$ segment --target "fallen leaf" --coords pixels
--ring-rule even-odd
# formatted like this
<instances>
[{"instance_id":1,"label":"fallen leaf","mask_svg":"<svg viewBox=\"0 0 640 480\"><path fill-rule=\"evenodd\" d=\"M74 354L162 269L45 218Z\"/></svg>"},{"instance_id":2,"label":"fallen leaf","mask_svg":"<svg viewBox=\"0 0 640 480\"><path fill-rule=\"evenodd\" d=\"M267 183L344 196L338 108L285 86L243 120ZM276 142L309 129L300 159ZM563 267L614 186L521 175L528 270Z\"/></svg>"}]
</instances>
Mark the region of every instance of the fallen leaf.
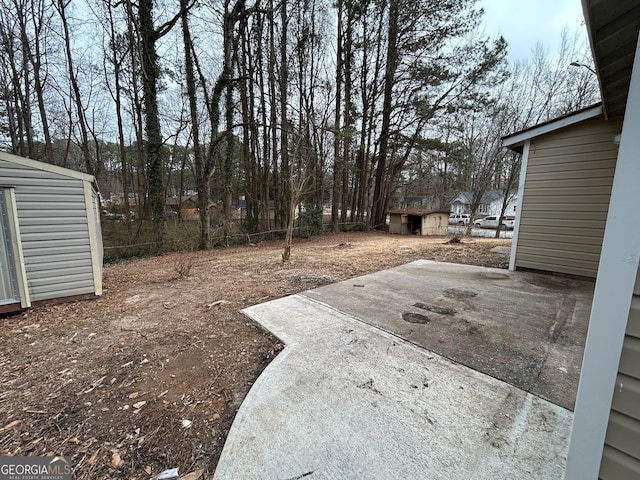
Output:
<instances>
[{"instance_id":1,"label":"fallen leaf","mask_svg":"<svg viewBox=\"0 0 640 480\"><path fill-rule=\"evenodd\" d=\"M122 461L120 456L117 452L112 454L111 464L113 468L117 468L118 466Z\"/></svg>"},{"instance_id":2,"label":"fallen leaf","mask_svg":"<svg viewBox=\"0 0 640 480\"><path fill-rule=\"evenodd\" d=\"M139 409L147 403L146 401L141 401L134 404L133 403L133 408L138 409Z\"/></svg>"},{"instance_id":3,"label":"fallen leaf","mask_svg":"<svg viewBox=\"0 0 640 480\"><path fill-rule=\"evenodd\" d=\"M200 469L183 476L178 479L180 480L199 480L202 476L204 472L204 469Z\"/></svg>"},{"instance_id":4,"label":"fallen leaf","mask_svg":"<svg viewBox=\"0 0 640 480\"><path fill-rule=\"evenodd\" d=\"M79 444L82 442L76 437L74 437L69 440L69 443Z\"/></svg>"},{"instance_id":5,"label":"fallen leaf","mask_svg":"<svg viewBox=\"0 0 640 480\"><path fill-rule=\"evenodd\" d=\"M145 472L149 475L151 475L152 471L151 466L147 465L144 469Z\"/></svg>"},{"instance_id":6,"label":"fallen leaf","mask_svg":"<svg viewBox=\"0 0 640 480\"><path fill-rule=\"evenodd\" d=\"M132 393L128 395L129 400L130 399L134 399L138 397L139 397L139 392L132 392Z\"/></svg>"},{"instance_id":7,"label":"fallen leaf","mask_svg":"<svg viewBox=\"0 0 640 480\"><path fill-rule=\"evenodd\" d=\"M98 455L100 449L98 449L92 454L88 461L89 464L93 464L95 461Z\"/></svg>"},{"instance_id":8,"label":"fallen leaf","mask_svg":"<svg viewBox=\"0 0 640 480\"><path fill-rule=\"evenodd\" d=\"M168 393L169 390L167 390L163 391L163 392L159 394L157 398L160 398L164 396Z\"/></svg>"},{"instance_id":9,"label":"fallen leaf","mask_svg":"<svg viewBox=\"0 0 640 480\"><path fill-rule=\"evenodd\" d=\"M23 421L21 420L15 420L13 421L1 428L0 427L0 432L2 432L12 428L18 425Z\"/></svg>"}]
</instances>

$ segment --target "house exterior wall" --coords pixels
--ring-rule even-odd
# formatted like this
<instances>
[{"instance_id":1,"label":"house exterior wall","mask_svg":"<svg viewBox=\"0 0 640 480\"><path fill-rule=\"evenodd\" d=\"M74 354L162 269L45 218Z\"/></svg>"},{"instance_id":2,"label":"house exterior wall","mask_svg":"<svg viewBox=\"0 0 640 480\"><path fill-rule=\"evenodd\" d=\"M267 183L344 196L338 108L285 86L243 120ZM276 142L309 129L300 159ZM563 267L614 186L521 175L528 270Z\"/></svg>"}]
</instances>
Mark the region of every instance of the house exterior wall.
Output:
<instances>
[{"instance_id":1,"label":"house exterior wall","mask_svg":"<svg viewBox=\"0 0 640 480\"><path fill-rule=\"evenodd\" d=\"M637 440L640 436L640 283L636 281L634 293L616 382L602 460L600 474L600 478L607 479L640 478L640 444Z\"/></svg>"},{"instance_id":2,"label":"house exterior wall","mask_svg":"<svg viewBox=\"0 0 640 480\"><path fill-rule=\"evenodd\" d=\"M614 391L600 470L599 478L606 479L635 479L640 478L640 425L640 271L635 284L616 382L616 387Z\"/></svg>"},{"instance_id":3,"label":"house exterior wall","mask_svg":"<svg viewBox=\"0 0 640 480\"><path fill-rule=\"evenodd\" d=\"M621 132L621 123L596 118L532 139L530 147L519 222L520 226L515 259L515 266L590 277L596 276L602 243L618 149L613 138Z\"/></svg>"},{"instance_id":4,"label":"house exterior wall","mask_svg":"<svg viewBox=\"0 0 640 480\"><path fill-rule=\"evenodd\" d=\"M102 275L102 265L94 265L94 259L101 258L102 252L92 252L92 242L97 249L101 243L98 215L89 215L89 209L96 210L96 205L87 206L84 180L6 160L0 156L0 185L14 188L17 216L21 237L21 244L29 295L32 302L56 298L101 292L101 286L94 283L94 274ZM90 228L94 230L95 238L90 238Z\"/></svg>"}]
</instances>

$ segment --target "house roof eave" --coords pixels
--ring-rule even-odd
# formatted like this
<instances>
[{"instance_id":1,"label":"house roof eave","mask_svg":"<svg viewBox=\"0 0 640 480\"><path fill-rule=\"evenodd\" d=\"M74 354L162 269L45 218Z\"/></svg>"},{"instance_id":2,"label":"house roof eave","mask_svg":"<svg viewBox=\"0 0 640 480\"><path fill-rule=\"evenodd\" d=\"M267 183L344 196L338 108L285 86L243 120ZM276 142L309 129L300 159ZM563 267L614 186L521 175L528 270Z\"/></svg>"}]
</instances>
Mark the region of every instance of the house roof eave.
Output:
<instances>
[{"instance_id":1,"label":"house roof eave","mask_svg":"<svg viewBox=\"0 0 640 480\"><path fill-rule=\"evenodd\" d=\"M389 211L389 214L412 215L422 216L426 215L435 214L444 214L449 215L449 211L439 210L426 209L412 208L394 208Z\"/></svg>"},{"instance_id":2,"label":"house roof eave","mask_svg":"<svg viewBox=\"0 0 640 480\"><path fill-rule=\"evenodd\" d=\"M518 151L523 145L525 141L587 120L603 115L602 104L597 104L577 111L528 128L503 137L502 138L503 147Z\"/></svg>"}]
</instances>

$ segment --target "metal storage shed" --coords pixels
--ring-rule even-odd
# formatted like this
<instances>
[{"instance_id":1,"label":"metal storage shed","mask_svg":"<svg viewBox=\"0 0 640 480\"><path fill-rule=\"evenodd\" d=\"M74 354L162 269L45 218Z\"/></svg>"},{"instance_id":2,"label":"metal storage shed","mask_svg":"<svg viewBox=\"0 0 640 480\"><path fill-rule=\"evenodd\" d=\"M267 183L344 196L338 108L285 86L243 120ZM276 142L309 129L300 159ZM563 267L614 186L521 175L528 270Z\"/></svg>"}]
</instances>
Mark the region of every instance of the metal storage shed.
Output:
<instances>
[{"instance_id":1,"label":"metal storage shed","mask_svg":"<svg viewBox=\"0 0 640 480\"><path fill-rule=\"evenodd\" d=\"M618 151L618 141L622 127L622 121L605 120L601 106L597 105L513 134L503 138L503 145L523 153L517 211L519 216L513 238L510 269L529 268L594 278L597 274Z\"/></svg>"},{"instance_id":2,"label":"metal storage shed","mask_svg":"<svg viewBox=\"0 0 640 480\"><path fill-rule=\"evenodd\" d=\"M13 311L39 304L90 295L102 295L102 269L103 253L100 222L98 191L94 176L0 152L0 312Z\"/></svg>"}]
</instances>

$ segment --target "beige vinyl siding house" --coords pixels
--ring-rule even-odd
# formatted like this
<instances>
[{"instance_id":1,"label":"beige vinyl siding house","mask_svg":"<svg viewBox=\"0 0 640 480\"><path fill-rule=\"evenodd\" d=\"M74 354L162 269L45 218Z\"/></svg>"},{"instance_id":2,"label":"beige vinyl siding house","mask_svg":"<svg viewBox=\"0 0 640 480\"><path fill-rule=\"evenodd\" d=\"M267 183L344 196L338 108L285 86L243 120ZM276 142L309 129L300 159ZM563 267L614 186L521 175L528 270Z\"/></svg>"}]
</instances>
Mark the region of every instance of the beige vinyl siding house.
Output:
<instances>
[{"instance_id":1,"label":"beige vinyl siding house","mask_svg":"<svg viewBox=\"0 0 640 480\"><path fill-rule=\"evenodd\" d=\"M593 265L593 254L599 254L595 287L564 475L565 480L637 480L640 476L640 208L637 200L640 176L640 9L634 0L581 0L586 28L593 56L594 69L586 65L598 78L603 108L598 112L591 109L505 137L505 146L523 151L523 168L520 187L526 194L527 182L537 177L528 177L528 162L540 152L537 138L549 134L576 131L576 135L589 133L582 156L590 164L586 172L578 174L583 184L565 185L571 188L588 187L592 205L605 198L610 185L608 208L603 209L605 219L601 250L592 250L597 245L584 230L582 221L570 233L581 236L574 243L586 260ZM521 227L523 239L515 232L512 248L511 269L521 263L523 257L517 258L520 241L527 243L531 216L524 212L516 227ZM609 169L611 148L607 138L618 130L622 132L616 138L617 149L613 182L605 182L606 175L596 177L596 172ZM578 153L557 137L548 158ZM590 209L593 230L601 223L600 209ZM543 268L548 255L538 250L538 268ZM550 202L557 202L556 192L548 187L545 192ZM563 172L564 162L559 160L557 172ZM592 256L580 244L590 245ZM537 180L550 181L550 177L538 176ZM555 268L562 263L555 259L551 264ZM548 162L549 170L556 168L554 162ZM586 66L574 62L574 66L582 68Z\"/></svg>"},{"instance_id":2,"label":"beige vinyl siding house","mask_svg":"<svg viewBox=\"0 0 640 480\"><path fill-rule=\"evenodd\" d=\"M600 469L599 478L615 480L634 479L640 478L640 269L636 280L618 370L608 423Z\"/></svg>"},{"instance_id":3,"label":"beige vinyl siding house","mask_svg":"<svg viewBox=\"0 0 640 480\"><path fill-rule=\"evenodd\" d=\"M602 101L601 110L589 109L505 138L505 145L523 151L523 171L519 187L525 190L530 153L535 157L540 151L536 138L573 126L579 131L591 133L584 141L585 149L580 158L590 163L587 173L575 175L583 181L573 185L565 184L565 188L585 187L594 198L589 204L594 205L600 200L601 208L590 207L592 229L602 222L600 211L606 212L593 299L575 407L564 478L568 480L636 480L640 478L640 208L638 201L640 178L640 10L636 0L581 0L586 29L593 56L593 68L586 66L598 79ZM605 183L606 174L599 176L599 183L592 175L609 168L612 149L608 141L612 133L619 132L613 183ZM517 224L512 249L512 269L518 264L519 226L526 245L529 217L524 213ZM574 233L592 249L596 244L579 221ZM571 147L557 138L552 155L572 155ZM591 265L594 260L576 239L572 242ZM540 269L550 256L539 250ZM550 199L558 194L547 186L545 193ZM603 204L610 184L611 188L607 209ZM539 175L538 180L549 181L554 179ZM552 265L563 265L559 260L553 260ZM520 198L524 210L526 198ZM559 168L564 168L564 162L559 160ZM574 62L577 69L586 67ZM549 162L548 167L553 169L556 164Z\"/></svg>"},{"instance_id":4,"label":"beige vinyl siding house","mask_svg":"<svg viewBox=\"0 0 640 480\"><path fill-rule=\"evenodd\" d=\"M512 248L512 269L527 268L594 278L597 273L618 150L617 139L621 130L621 122L606 121L602 115L600 106L580 112L578 116L569 116L504 138L504 144L510 148L523 150L523 169L522 173L519 215ZM524 152L525 143L529 146Z\"/></svg>"},{"instance_id":5,"label":"beige vinyl siding house","mask_svg":"<svg viewBox=\"0 0 640 480\"><path fill-rule=\"evenodd\" d=\"M103 258L98 195L94 177L82 173L0 152L0 227L4 232L1 239L3 255L0 259L0 275L4 280L0 285L0 311L10 311L49 301L88 295L100 295L102 291L102 264Z\"/></svg>"},{"instance_id":6,"label":"beige vinyl siding house","mask_svg":"<svg viewBox=\"0 0 640 480\"><path fill-rule=\"evenodd\" d=\"M617 386L614 390L599 477L605 479L640 479L640 277L636 281L616 381Z\"/></svg>"}]
</instances>

